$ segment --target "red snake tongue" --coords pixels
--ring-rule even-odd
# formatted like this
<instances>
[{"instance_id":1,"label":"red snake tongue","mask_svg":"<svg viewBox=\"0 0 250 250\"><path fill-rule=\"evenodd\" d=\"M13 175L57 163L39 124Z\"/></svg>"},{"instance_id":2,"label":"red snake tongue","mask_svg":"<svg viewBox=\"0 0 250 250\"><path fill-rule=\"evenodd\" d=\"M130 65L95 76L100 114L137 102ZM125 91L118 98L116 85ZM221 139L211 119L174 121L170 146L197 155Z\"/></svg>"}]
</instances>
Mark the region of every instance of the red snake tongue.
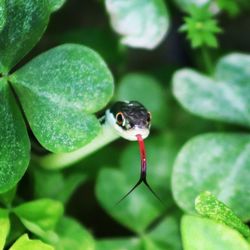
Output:
<instances>
[{"instance_id":1,"label":"red snake tongue","mask_svg":"<svg viewBox=\"0 0 250 250\"><path fill-rule=\"evenodd\" d=\"M136 135L138 142L140 151L141 165L141 172L146 175L146 153L145 148L144 141L141 135L139 134Z\"/></svg>"},{"instance_id":2,"label":"red snake tongue","mask_svg":"<svg viewBox=\"0 0 250 250\"><path fill-rule=\"evenodd\" d=\"M119 200L116 204L118 204L122 201L132 192L143 182L154 196L162 203L163 203L156 193L154 191L150 186L147 181L146 176L146 155L144 141L141 135L139 134L136 135L137 138L140 150L141 166L141 173L140 178L131 190Z\"/></svg>"}]
</instances>

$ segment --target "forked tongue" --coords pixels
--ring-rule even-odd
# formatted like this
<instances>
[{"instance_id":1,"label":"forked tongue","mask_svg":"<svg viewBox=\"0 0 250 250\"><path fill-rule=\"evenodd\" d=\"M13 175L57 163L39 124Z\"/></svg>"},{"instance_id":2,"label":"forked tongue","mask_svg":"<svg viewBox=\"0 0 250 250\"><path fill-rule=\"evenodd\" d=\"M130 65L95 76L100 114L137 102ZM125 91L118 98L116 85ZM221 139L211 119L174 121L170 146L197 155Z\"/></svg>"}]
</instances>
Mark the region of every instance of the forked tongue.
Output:
<instances>
[{"instance_id":1,"label":"forked tongue","mask_svg":"<svg viewBox=\"0 0 250 250\"><path fill-rule=\"evenodd\" d=\"M138 142L140 151L141 165L141 170L140 177L138 181L130 191L120 199L117 203L118 204L122 201L130 194L142 183L144 183L146 186L155 197L162 203L163 203L161 199L158 196L153 190L148 183L146 177L147 166L146 155L145 147L143 137L139 134L136 135Z\"/></svg>"}]
</instances>

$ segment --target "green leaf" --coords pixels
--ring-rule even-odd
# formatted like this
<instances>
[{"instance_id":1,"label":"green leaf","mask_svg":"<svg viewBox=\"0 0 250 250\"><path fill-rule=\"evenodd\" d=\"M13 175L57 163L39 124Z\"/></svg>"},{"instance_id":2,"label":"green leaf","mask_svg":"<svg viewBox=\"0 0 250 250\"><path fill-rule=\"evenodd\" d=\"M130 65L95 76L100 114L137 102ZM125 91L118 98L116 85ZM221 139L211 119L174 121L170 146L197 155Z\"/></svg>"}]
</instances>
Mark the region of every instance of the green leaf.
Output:
<instances>
[{"instance_id":1,"label":"green leaf","mask_svg":"<svg viewBox=\"0 0 250 250\"><path fill-rule=\"evenodd\" d=\"M247 71L247 67L241 70L233 73L229 73L229 69L221 69L224 65L220 65L216 71L218 71L218 75L216 79L212 79L193 70L189 69L183 69L176 72L173 78L173 93L182 106L187 110L192 113L205 118L221 121L238 124L250 127L250 99L249 78L244 79L245 84L241 84L243 76L240 76L241 72ZM218 76L227 76L227 75L234 74L234 79L229 81L227 77L223 78ZM237 78L241 80L237 82ZM223 73L220 73L220 69Z\"/></svg>"},{"instance_id":2,"label":"green leaf","mask_svg":"<svg viewBox=\"0 0 250 250\"><path fill-rule=\"evenodd\" d=\"M131 73L124 76L121 80L116 93L116 100L136 100L140 102L146 106L148 110L152 113L152 127L165 128L167 123L167 115L168 111L166 101L165 103L166 95L163 89L158 81L154 78L149 75L136 73Z\"/></svg>"},{"instance_id":3,"label":"green leaf","mask_svg":"<svg viewBox=\"0 0 250 250\"><path fill-rule=\"evenodd\" d=\"M148 49L152 49L156 47L163 39L167 32L169 27L169 15L167 9L163 0L139 0L129 1L109 0L105 0L106 8L108 13L110 17L112 27L116 32L122 36L121 43L131 47L143 48Z\"/></svg>"},{"instance_id":4,"label":"green leaf","mask_svg":"<svg viewBox=\"0 0 250 250\"><path fill-rule=\"evenodd\" d=\"M6 73L23 57L31 50L38 41L44 32L48 22L49 17L49 13L47 0L27 0L23 1L17 0L9 0L5 1L6 5L6 21L3 29L0 35L0 73Z\"/></svg>"},{"instance_id":5,"label":"green leaf","mask_svg":"<svg viewBox=\"0 0 250 250\"><path fill-rule=\"evenodd\" d=\"M41 168L36 168L33 170L34 180L34 192L36 198L49 198L58 200L63 203L67 203L71 196L78 186L84 182L88 178L85 174L77 172L78 173L70 173L64 174L60 171L53 171L45 170Z\"/></svg>"},{"instance_id":6,"label":"green leaf","mask_svg":"<svg viewBox=\"0 0 250 250\"><path fill-rule=\"evenodd\" d=\"M10 229L10 222L9 218L8 213L6 210L2 209L0 209L0 226L1 224L0 229L0 250L3 250L5 245L6 239L9 233Z\"/></svg>"},{"instance_id":7,"label":"green leaf","mask_svg":"<svg viewBox=\"0 0 250 250\"><path fill-rule=\"evenodd\" d=\"M78 222L71 218L67 217L63 217L59 222L56 229L56 233L58 234L59 238L58 244L57 242L56 245L56 250L73 250L71 249L78 250L94 250L95 248L95 242L93 238L89 232L78 223Z\"/></svg>"},{"instance_id":8,"label":"green leaf","mask_svg":"<svg viewBox=\"0 0 250 250\"><path fill-rule=\"evenodd\" d=\"M205 218L201 218L187 215L182 218L182 222L181 227L184 250L225 250L248 250L250 249L248 244L240 234L236 231L224 225Z\"/></svg>"},{"instance_id":9,"label":"green leaf","mask_svg":"<svg viewBox=\"0 0 250 250\"><path fill-rule=\"evenodd\" d=\"M246 221L250 219L250 198L248 191L250 170L249 166L250 162L250 134L235 134L211 133L196 137L188 142L179 153L175 162L172 179L172 187L174 196L176 201L181 208L188 212L194 212L194 202L197 195L204 191L210 191L220 200L232 209L242 220Z\"/></svg>"},{"instance_id":10,"label":"green leaf","mask_svg":"<svg viewBox=\"0 0 250 250\"><path fill-rule=\"evenodd\" d=\"M6 13L5 4L5 0L0 0L0 31L2 30L5 24L6 18Z\"/></svg>"},{"instance_id":11,"label":"green leaf","mask_svg":"<svg viewBox=\"0 0 250 250\"><path fill-rule=\"evenodd\" d=\"M30 154L30 145L24 121L17 105L16 106L16 101L9 87L5 78L0 78L0 122L1 120L0 132L0 193L3 193L9 190L15 186L21 178L25 172L28 166Z\"/></svg>"},{"instance_id":12,"label":"green leaf","mask_svg":"<svg viewBox=\"0 0 250 250\"><path fill-rule=\"evenodd\" d=\"M207 217L216 221L227 225L232 228L237 230L246 238L250 238L250 229L243 223L242 222L239 217L237 217L233 211L223 203L216 199L216 197L209 192L205 191L198 196L197 197L195 201L195 208L197 212L203 216Z\"/></svg>"},{"instance_id":13,"label":"green leaf","mask_svg":"<svg viewBox=\"0 0 250 250\"><path fill-rule=\"evenodd\" d=\"M56 237L51 232L55 227L63 213L63 207L60 202L48 199L41 199L25 203L13 209L14 213L18 216L27 229L37 235L45 239L50 239L50 237Z\"/></svg>"},{"instance_id":14,"label":"green leaf","mask_svg":"<svg viewBox=\"0 0 250 250\"><path fill-rule=\"evenodd\" d=\"M161 136L161 138L150 138L145 141L148 158L148 181L157 194L161 197L164 202L164 206L154 197L144 185L139 186L135 191L117 206L114 205L135 185L139 178L140 168L140 159L138 145L135 143L130 145L123 153L121 163L121 169L104 168L101 170L97 180L96 192L97 198L106 211L119 222L131 230L137 233L143 233L154 220L162 214L163 210L172 205L172 201L170 195L170 189L169 184L170 174L172 170L172 162L176 153L176 142L167 136Z\"/></svg>"},{"instance_id":15,"label":"green leaf","mask_svg":"<svg viewBox=\"0 0 250 250\"><path fill-rule=\"evenodd\" d=\"M25 234L19 238L12 246L9 250L25 250L53 250L55 249L51 246L42 242L43 241L37 240L31 240L29 239L27 234Z\"/></svg>"},{"instance_id":16,"label":"green leaf","mask_svg":"<svg viewBox=\"0 0 250 250\"><path fill-rule=\"evenodd\" d=\"M49 2L50 9L53 13L54 12L60 9L66 1L67 0L48 0Z\"/></svg>"},{"instance_id":17,"label":"green leaf","mask_svg":"<svg viewBox=\"0 0 250 250\"><path fill-rule=\"evenodd\" d=\"M11 76L11 81L19 97L25 113L32 130L39 141L44 147L54 152L65 152L76 150L91 141L98 133L100 129L100 125L98 120L92 113L96 112L103 108L109 101L113 93L113 78L108 68L100 56L90 49L80 45L70 44L66 44L47 51L34 59Z\"/></svg>"}]
</instances>

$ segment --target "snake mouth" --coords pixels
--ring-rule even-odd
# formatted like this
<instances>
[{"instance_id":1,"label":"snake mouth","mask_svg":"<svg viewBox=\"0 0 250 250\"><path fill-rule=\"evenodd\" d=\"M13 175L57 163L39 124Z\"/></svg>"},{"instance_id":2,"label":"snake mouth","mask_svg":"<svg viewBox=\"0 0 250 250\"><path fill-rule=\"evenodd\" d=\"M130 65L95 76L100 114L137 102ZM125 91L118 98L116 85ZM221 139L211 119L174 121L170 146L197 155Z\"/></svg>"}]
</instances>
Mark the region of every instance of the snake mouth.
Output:
<instances>
[{"instance_id":1,"label":"snake mouth","mask_svg":"<svg viewBox=\"0 0 250 250\"><path fill-rule=\"evenodd\" d=\"M147 138L150 132L151 131L147 128L144 128L134 127L130 129L125 132L123 136L124 137L129 140L132 141L137 141L137 137L139 134L142 138L143 139Z\"/></svg>"}]
</instances>

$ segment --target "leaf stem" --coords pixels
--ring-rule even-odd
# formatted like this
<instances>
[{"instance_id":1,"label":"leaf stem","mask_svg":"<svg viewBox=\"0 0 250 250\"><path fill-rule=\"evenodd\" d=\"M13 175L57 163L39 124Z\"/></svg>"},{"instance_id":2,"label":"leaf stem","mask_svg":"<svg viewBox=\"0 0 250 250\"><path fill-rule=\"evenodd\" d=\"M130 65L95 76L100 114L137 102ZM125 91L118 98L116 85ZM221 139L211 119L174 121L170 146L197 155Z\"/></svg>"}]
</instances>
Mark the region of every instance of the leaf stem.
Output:
<instances>
[{"instance_id":1,"label":"leaf stem","mask_svg":"<svg viewBox=\"0 0 250 250\"><path fill-rule=\"evenodd\" d=\"M204 67L206 71L209 75L212 75L214 67L213 69L213 66L212 59L210 53L209 54L209 49L205 46L204 45L201 49L202 58Z\"/></svg>"},{"instance_id":2,"label":"leaf stem","mask_svg":"<svg viewBox=\"0 0 250 250\"><path fill-rule=\"evenodd\" d=\"M55 153L41 157L35 156L33 156L33 160L37 163L42 167L49 170L56 170L68 167L88 156L106 145L119 138L119 136L114 130L111 126L105 123L102 127L101 131L95 139L88 144L77 150L72 152L66 153Z\"/></svg>"}]
</instances>

